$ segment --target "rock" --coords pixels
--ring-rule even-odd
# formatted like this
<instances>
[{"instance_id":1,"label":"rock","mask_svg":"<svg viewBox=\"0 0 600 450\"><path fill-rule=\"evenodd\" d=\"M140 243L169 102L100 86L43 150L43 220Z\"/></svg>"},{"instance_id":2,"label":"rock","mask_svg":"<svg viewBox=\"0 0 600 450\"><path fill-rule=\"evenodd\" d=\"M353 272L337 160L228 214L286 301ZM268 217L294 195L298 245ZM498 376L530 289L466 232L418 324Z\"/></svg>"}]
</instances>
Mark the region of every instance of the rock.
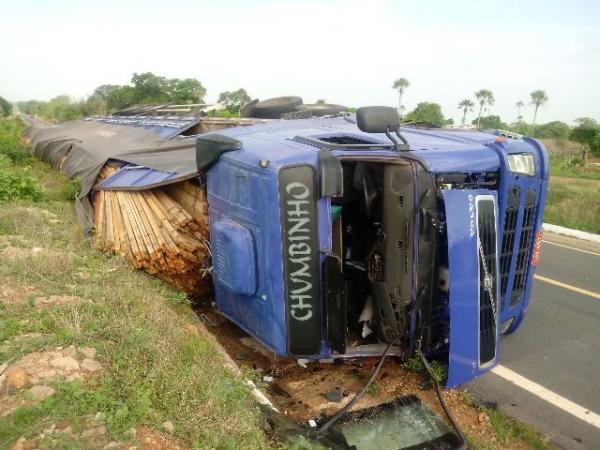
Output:
<instances>
[{"instance_id":1,"label":"rock","mask_svg":"<svg viewBox=\"0 0 600 450\"><path fill-rule=\"evenodd\" d=\"M487 414L484 412L480 412L478 416L478 422L480 423L484 423L487 419Z\"/></svg>"},{"instance_id":2,"label":"rock","mask_svg":"<svg viewBox=\"0 0 600 450\"><path fill-rule=\"evenodd\" d=\"M102 425L97 427L96 427L85 430L81 433L81 437L84 438L88 438L97 436L104 435L106 434L107 430L106 426Z\"/></svg>"},{"instance_id":3,"label":"rock","mask_svg":"<svg viewBox=\"0 0 600 450\"><path fill-rule=\"evenodd\" d=\"M89 347L82 347L84 348L79 348L79 352L87 358L91 359L95 359L94 358L97 352L95 348Z\"/></svg>"},{"instance_id":4,"label":"rock","mask_svg":"<svg viewBox=\"0 0 600 450\"><path fill-rule=\"evenodd\" d=\"M161 426L163 430L169 433L172 433L174 430L174 426L172 422L170 421L164 421Z\"/></svg>"},{"instance_id":5,"label":"rock","mask_svg":"<svg viewBox=\"0 0 600 450\"><path fill-rule=\"evenodd\" d=\"M29 393L30 393L34 400L42 400L54 394L56 390L49 386L41 385L36 385L29 389Z\"/></svg>"},{"instance_id":6,"label":"rock","mask_svg":"<svg viewBox=\"0 0 600 450\"><path fill-rule=\"evenodd\" d=\"M25 370L21 369L22 368L18 368L8 374L7 375L6 380L7 384L11 386L16 389L21 389L29 383L29 378Z\"/></svg>"},{"instance_id":7,"label":"rock","mask_svg":"<svg viewBox=\"0 0 600 450\"><path fill-rule=\"evenodd\" d=\"M53 369L47 369L36 373L36 377L40 379L46 379L53 378L57 376L57 371Z\"/></svg>"},{"instance_id":8,"label":"rock","mask_svg":"<svg viewBox=\"0 0 600 450\"><path fill-rule=\"evenodd\" d=\"M271 376L266 375L262 377L264 382L269 382L267 383L273 382L274 378Z\"/></svg>"},{"instance_id":9,"label":"rock","mask_svg":"<svg viewBox=\"0 0 600 450\"><path fill-rule=\"evenodd\" d=\"M77 351L74 345L71 345L62 351L62 354L66 357L76 358Z\"/></svg>"},{"instance_id":10,"label":"rock","mask_svg":"<svg viewBox=\"0 0 600 450\"><path fill-rule=\"evenodd\" d=\"M51 366L57 369L63 370L67 372L72 372L78 370L80 367L78 362L74 358L70 357L59 357L51 360L50 363Z\"/></svg>"},{"instance_id":11,"label":"rock","mask_svg":"<svg viewBox=\"0 0 600 450\"><path fill-rule=\"evenodd\" d=\"M120 443L116 441L112 441L104 446L105 447L102 447L103 450L107 450L119 448L119 447L121 444Z\"/></svg>"},{"instance_id":12,"label":"rock","mask_svg":"<svg viewBox=\"0 0 600 450\"><path fill-rule=\"evenodd\" d=\"M332 391L325 394L326 399L331 402L340 402L342 399L342 390L339 388L337 388Z\"/></svg>"},{"instance_id":13,"label":"rock","mask_svg":"<svg viewBox=\"0 0 600 450\"><path fill-rule=\"evenodd\" d=\"M98 371L102 369L102 365L98 362L92 359L86 358L85 358L81 364L81 367L86 370L90 372L94 372Z\"/></svg>"},{"instance_id":14,"label":"rock","mask_svg":"<svg viewBox=\"0 0 600 450\"><path fill-rule=\"evenodd\" d=\"M185 331L191 334L196 336L200 336L200 333L196 325L192 324L186 324L183 328Z\"/></svg>"}]
</instances>

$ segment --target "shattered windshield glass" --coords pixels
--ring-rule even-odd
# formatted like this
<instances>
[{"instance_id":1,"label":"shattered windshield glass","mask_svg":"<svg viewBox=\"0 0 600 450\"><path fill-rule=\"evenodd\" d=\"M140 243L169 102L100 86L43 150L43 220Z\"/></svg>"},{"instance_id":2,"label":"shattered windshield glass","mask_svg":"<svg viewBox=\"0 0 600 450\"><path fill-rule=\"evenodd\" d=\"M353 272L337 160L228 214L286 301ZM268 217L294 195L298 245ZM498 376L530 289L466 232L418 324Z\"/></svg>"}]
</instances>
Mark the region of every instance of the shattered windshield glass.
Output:
<instances>
[{"instance_id":1,"label":"shattered windshield glass","mask_svg":"<svg viewBox=\"0 0 600 450\"><path fill-rule=\"evenodd\" d=\"M413 396L409 396L390 403L365 410L351 413L339 423L333 426L326 442L339 449L374 450L419 449L452 449L457 447L457 439L445 422L430 409L421 403L419 399Z\"/></svg>"}]
</instances>

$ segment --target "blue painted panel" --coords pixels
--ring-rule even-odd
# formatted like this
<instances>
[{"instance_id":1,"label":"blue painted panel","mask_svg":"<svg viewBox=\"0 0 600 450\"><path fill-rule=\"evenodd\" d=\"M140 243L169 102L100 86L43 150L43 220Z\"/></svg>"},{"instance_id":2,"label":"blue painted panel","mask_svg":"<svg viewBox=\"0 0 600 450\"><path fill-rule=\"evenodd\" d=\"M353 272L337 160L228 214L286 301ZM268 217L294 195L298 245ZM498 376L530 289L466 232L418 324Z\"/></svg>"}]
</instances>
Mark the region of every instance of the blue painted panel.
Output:
<instances>
[{"instance_id":1,"label":"blue painted panel","mask_svg":"<svg viewBox=\"0 0 600 450\"><path fill-rule=\"evenodd\" d=\"M484 368L479 367L479 276L479 263L477 239L476 195L491 195L497 200L496 192L488 190L443 190L443 196L445 205L448 241L450 326L449 361L447 387L454 387L465 383L487 371L497 363L498 354L494 363Z\"/></svg>"},{"instance_id":2,"label":"blue painted panel","mask_svg":"<svg viewBox=\"0 0 600 450\"><path fill-rule=\"evenodd\" d=\"M162 172L157 170L141 166L135 166L127 165L122 167L119 171L103 180L98 186L99 189L124 189L133 190L144 189L157 184L162 184L168 181L177 179L179 175L175 173Z\"/></svg>"},{"instance_id":3,"label":"blue painted panel","mask_svg":"<svg viewBox=\"0 0 600 450\"><path fill-rule=\"evenodd\" d=\"M224 288L234 293L249 296L256 292L256 271L254 245L250 230L235 222L227 219L219 221L211 225L211 239L215 244L213 248L213 260L214 266L213 277L216 282L222 284Z\"/></svg>"}]
</instances>

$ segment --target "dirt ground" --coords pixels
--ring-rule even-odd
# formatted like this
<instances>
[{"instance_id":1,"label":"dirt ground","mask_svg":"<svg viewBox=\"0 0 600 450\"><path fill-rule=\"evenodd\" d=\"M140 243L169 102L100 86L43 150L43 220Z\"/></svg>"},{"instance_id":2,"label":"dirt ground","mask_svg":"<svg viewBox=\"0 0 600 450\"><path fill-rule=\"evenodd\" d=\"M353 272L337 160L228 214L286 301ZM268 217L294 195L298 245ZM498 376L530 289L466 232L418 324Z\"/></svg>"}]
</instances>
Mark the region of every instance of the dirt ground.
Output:
<instances>
[{"instance_id":1,"label":"dirt ground","mask_svg":"<svg viewBox=\"0 0 600 450\"><path fill-rule=\"evenodd\" d=\"M197 308L198 316L238 365L258 371L266 384L263 390L274 405L284 414L300 424L325 415L332 415L350 401L364 386L379 358L360 358L330 362L310 362L303 368L296 359L279 358L211 307L204 305ZM398 358L388 356L375 383L352 409L354 411L382 404L409 394L415 395L436 412L440 417L445 418L432 385L427 378L416 372L405 369ZM474 437L488 448L506 448L498 442L493 428L486 414L470 404L462 390L445 390L444 398L463 430L470 436ZM341 390L341 399L328 400L326 394ZM510 448L527 448L516 442L510 442Z\"/></svg>"}]
</instances>

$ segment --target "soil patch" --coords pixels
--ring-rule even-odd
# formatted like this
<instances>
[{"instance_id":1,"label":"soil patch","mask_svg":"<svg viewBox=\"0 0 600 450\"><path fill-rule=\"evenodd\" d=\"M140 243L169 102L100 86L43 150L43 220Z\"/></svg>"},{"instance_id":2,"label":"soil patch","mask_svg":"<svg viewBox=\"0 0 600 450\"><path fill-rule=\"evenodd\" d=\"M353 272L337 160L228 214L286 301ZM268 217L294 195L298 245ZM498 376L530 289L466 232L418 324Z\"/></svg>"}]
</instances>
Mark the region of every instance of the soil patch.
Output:
<instances>
[{"instance_id":1,"label":"soil patch","mask_svg":"<svg viewBox=\"0 0 600 450\"><path fill-rule=\"evenodd\" d=\"M347 403L365 384L379 358L361 358L337 360L331 363L309 362L304 368L294 359L278 357L263 347L242 330L209 306L199 306L196 310L209 330L228 353L239 365L258 370L266 380L265 394L281 412L300 424L321 416L334 414ZM386 403L403 396L412 394L418 397L441 417L445 417L429 380L420 374L406 369L398 358L388 357L372 387L352 409L354 411ZM497 445L494 431L486 414L467 404L463 390L446 390L443 395L460 425L467 433L492 447ZM520 448L517 443L513 448Z\"/></svg>"}]
</instances>

